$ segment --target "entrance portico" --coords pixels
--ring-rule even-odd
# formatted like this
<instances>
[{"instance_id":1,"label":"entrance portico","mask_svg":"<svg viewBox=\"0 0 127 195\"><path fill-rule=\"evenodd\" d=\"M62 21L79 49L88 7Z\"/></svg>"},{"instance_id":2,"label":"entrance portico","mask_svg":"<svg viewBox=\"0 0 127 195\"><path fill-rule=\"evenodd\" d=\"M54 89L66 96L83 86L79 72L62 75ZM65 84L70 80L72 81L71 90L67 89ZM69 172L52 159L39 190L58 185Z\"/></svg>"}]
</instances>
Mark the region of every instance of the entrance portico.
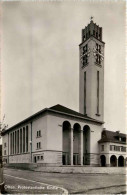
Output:
<instances>
[{"instance_id":1,"label":"entrance portico","mask_svg":"<svg viewBox=\"0 0 127 195\"><path fill-rule=\"evenodd\" d=\"M87 125L84 126L82 130L81 127L82 126L78 123L75 123L72 127L69 121L64 121L62 126L63 140L63 146L62 163L64 165L89 165L90 163L90 127Z\"/></svg>"}]
</instances>

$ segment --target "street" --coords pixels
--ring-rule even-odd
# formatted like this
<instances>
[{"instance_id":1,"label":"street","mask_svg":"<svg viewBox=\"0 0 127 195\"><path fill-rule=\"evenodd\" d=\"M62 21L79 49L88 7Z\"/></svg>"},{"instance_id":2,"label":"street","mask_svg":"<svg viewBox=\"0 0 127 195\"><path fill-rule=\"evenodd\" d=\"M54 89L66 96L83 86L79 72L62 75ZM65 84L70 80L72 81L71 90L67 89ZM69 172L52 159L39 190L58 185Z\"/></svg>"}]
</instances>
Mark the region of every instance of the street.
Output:
<instances>
[{"instance_id":1,"label":"street","mask_svg":"<svg viewBox=\"0 0 127 195\"><path fill-rule=\"evenodd\" d=\"M15 194L19 193L26 194L61 194L65 193L76 194L104 194L109 193L107 194L120 193L126 193L126 177L125 175L105 174L71 174L51 173L47 173L31 171L27 170L9 169L5 169L4 172L4 176L6 193L11 194Z\"/></svg>"}]
</instances>

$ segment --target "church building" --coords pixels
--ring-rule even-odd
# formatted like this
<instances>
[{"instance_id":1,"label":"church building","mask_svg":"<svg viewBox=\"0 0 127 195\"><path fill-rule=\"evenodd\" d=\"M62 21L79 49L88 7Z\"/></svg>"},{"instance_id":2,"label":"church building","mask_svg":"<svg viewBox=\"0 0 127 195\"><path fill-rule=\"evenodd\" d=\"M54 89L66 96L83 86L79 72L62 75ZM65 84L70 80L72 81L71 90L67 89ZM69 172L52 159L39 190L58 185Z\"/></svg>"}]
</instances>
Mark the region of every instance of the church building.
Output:
<instances>
[{"instance_id":1,"label":"church building","mask_svg":"<svg viewBox=\"0 0 127 195\"><path fill-rule=\"evenodd\" d=\"M119 132L113 132L103 128L104 120L104 52L105 44L102 39L102 28L100 27L91 19L90 23L82 30L82 39L79 45L79 54L80 59L79 68L79 112L77 112L64 106L58 104L49 108L46 108L31 116L18 123L2 132L3 140L3 161L9 164L22 163L38 163L42 166L72 166L76 165L81 166L125 166L127 161L126 150L127 147L126 142L126 135Z\"/></svg>"}]
</instances>

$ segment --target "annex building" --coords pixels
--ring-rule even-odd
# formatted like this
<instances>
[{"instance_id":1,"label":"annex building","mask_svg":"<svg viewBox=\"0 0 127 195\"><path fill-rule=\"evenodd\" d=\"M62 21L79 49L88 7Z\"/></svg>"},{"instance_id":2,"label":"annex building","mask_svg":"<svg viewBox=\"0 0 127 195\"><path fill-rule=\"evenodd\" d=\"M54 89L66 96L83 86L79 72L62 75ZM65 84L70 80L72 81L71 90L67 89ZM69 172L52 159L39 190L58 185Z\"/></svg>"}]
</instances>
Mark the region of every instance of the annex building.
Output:
<instances>
[{"instance_id":1,"label":"annex building","mask_svg":"<svg viewBox=\"0 0 127 195\"><path fill-rule=\"evenodd\" d=\"M39 163L43 166L64 166L68 165L73 166L73 165L88 166L126 166L127 162L127 158L126 151L127 147L126 140L126 135L117 131L115 132L110 131L103 128L104 120L104 52L105 44L102 40L102 28L92 21L82 30L82 40L79 46L80 59L79 68L79 104L80 110L77 112L64 106L58 104L49 108L46 108L31 116L18 123L2 132L3 140L3 161L10 164L19 163Z\"/></svg>"}]
</instances>

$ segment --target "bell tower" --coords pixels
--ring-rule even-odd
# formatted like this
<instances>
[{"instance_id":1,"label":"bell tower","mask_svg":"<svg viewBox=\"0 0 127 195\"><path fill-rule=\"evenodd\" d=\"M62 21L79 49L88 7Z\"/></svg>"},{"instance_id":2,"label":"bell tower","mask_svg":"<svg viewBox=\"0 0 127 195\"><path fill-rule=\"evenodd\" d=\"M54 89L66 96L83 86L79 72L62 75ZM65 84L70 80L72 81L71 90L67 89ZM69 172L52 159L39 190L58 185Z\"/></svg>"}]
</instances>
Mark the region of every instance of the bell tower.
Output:
<instances>
[{"instance_id":1,"label":"bell tower","mask_svg":"<svg viewBox=\"0 0 127 195\"><path fill-rule=\"evenodd\" d=\"M91 17L91 19L90 24L89 24L83 29L82 30L82 41L79 47L80 58L79 67L79 109L80 113L97 120L103 121L104 113L103 114L104 106L104 48L105 44L102 40L102 28L97 25L97 24L93 22L93 17Z\"/></svg>"}]
</instances>

